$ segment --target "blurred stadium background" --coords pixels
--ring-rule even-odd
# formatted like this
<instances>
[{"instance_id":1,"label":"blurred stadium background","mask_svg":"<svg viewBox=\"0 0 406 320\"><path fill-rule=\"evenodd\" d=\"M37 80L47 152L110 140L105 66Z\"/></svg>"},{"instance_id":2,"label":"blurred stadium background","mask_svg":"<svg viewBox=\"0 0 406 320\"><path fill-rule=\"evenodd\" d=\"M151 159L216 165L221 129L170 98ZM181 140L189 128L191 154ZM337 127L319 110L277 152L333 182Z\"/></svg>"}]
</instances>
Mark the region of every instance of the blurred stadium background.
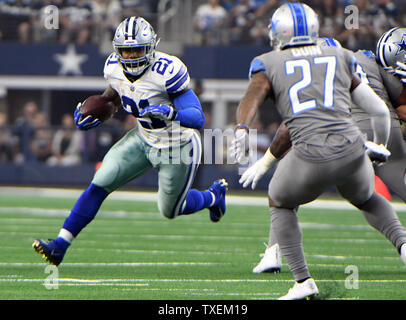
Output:
<instances>
[{"instance_id":1,"label":"blurred stadium background","mask_svg":"<svg viewBox=\"0 0 406 320\"><path fill-rule=\"evenodd\" d=\"M76 104L90 95L101 93L106 86L102 73L105 59L112 50L111 41L115 29L121 20L132 15L144 16L152 24L161 40L158 49L179 56L188 67L196 93L200 96L207 120L205 128L231 128L234 123L235 111L248 81L247 76L249 64L253 57L268 50L267 26L270 16L283 1L275 0L116 0L0 0L0 184L24 186L86 186L93 175L96 166L110 146L134 125L134 119L121 109L113 119L96 129L83 133L75 129L72 116ZM335 37L346 47L355 50L359 48L374 50L376 41L383 32L397 25L406 25L406 7L403 0L306 0L319 14L321 23L321 36ZM253 127L258 129L258 156L269 144L281 120L269 101L260 111ZM232 189L238 189L238 168L233 165L218 165L203 163L195 180L195 187L207 187L217 177L227 177ZM355 4L359 10L359 26L355 29L345 29L344 22L348 15L345 8ZM158 181L152 178L154 171L135 181L128 187L153 188ZM45 27L51 4L58 10L55 29ZM266 190L267 178L257 188ZM216 9L206 10L209 3L215 5ZM220 143L214 148L225 148Z\"/></svg>"}]
</instances>

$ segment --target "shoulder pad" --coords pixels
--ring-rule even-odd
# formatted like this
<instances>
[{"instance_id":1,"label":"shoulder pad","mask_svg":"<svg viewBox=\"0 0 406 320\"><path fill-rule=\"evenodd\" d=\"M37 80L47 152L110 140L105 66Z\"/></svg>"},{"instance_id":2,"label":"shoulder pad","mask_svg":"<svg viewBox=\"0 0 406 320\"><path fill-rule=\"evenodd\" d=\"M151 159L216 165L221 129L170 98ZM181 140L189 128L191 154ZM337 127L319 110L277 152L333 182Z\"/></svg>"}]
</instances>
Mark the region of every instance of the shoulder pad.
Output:
<instances>
[{"instance_id":1,"label":"shoulder pad","mask_svg":"<svg viewBox=\"0 0 406 320\"><path fill-rule=\"evenodd\" d=\"M113 53L109 55L109 56L106 60L104 67L103 74L104 72L104 78L106 79L113 78L117 78L117 69L119 68L121 72L121 68L119 65L117 55L114 53Z\"/></svg>"},{"instance_id":2,"label":"shoulder pad","mask_svg":"<svg viewBox=\"0 0 406 320\"><path fill-rule=\"evenodd\" d=\"M167 68L167 72L164 73L165 87L168 93L173 94L181 91L188 87L190 81L190 77L186 66L178 57L166 55L161 57L161 59L167 59L171 61Z\"/></svg>"},{"instance_id":3,"label":"shoulder pad","mask_svg":"<svg viewBox=\"0 0 406 320\"><path fill-rule=\"evenodd\" d=\"M251 78L253 74L254 74L261 71L265 71L266 69L264 64L260 59L256 58L254 58L251 63L250 65L249 74L249 78Z\"/></svg>"}]
</instances>

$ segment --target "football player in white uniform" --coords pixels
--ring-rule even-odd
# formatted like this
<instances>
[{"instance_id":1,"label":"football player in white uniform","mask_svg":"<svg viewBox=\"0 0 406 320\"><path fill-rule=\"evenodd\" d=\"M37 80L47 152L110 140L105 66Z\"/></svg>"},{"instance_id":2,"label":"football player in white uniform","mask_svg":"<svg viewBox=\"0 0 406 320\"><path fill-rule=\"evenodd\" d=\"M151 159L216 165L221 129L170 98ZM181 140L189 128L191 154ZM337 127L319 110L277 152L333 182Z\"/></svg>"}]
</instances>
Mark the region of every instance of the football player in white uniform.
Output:
<instances>
[{"instance_id":1,"label":"football player in white uniform","mask_svg":"<svg viewBox=\"0 0 406 320\"><path fill-rule=\"evenodd\" d=\"M186 67L179 58L156 50L158 39L151 25L142 17L131 17L124 20L117 28L113 41L114 52L107 58L104 69L104 76L109 84L103 95L113 102L118 108L121 104L125 111L137 117L137 127L131 130L113 146L105 156L100 168L96 173L90 185L79 198L63 225L57 238L48 243L39 239L34 241L33 248L49 262L57 266L61 263L68 247L79 233L96 215L103 201L110 193L154 167L158 172L158 207L161 214L170 219L183 215L191 214L206 208L210 210L210 219L214 222L219 221L226 212L225 197L228 183L223 179L217 180L205 192L191 188L201 155L201 146L200 137L196 130L204 126L205 118L199 100L193 90L189 88L190 78ZM83 117L80 102L75 110L75 123L80 130L88 130L100 125L100 121L91 116Z\"/></svg>"}]
</instances>

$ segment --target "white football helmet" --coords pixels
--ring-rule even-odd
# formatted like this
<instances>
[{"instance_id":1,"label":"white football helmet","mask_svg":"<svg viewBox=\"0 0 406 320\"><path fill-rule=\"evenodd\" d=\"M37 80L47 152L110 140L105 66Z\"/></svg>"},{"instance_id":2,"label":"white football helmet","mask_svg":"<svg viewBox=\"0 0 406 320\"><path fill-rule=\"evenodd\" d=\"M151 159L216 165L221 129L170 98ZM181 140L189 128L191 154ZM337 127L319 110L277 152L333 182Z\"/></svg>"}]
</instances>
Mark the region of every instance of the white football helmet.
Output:
<instances>
[{"instance_id":1,"label":"white football helmet","mask_svg":"<svg viewBox=\"0 0 406 320\"><path fill-rule=\"evenodd\" d=\"M395 68L397 67L396 63L398 62L406 63L406 28L400 28L396 27L384 33L379 40L377 44L376 51L376 55L380 63L384 68L389 69Z\"/></svg>"},{"instance_id":2,"label":"white football helmet","mask_svg":"<svg viewBox=\"0 0 406 320\"><path fill-rule=\"evenodd\" d=\"M272 16L269 27L269 35L271 46L276 50L281 50L289 46L312 44L316 43L318 37L319 27L319 23L317 15L310 7L305 4L299 3L286 3L279 7Z\"/></svg>"},{"instance_id":3,"label":"white football helmet","mask_svg":"<svg viewBox=\"0 0 406 320\"><path fill-rule=\"evenodd\" d=\"M114 50L118 56L118 60L125 72L131 75L136 76L140 75L143 71L151 65L155 56L155 50L158 43L157 37L151 25L143 18L133 16L123 20L117 28L112 42ZM136 58L124 58L122 55L122 49L132 49L143 50L143 55Z\"/></svg>"}]
</instances>

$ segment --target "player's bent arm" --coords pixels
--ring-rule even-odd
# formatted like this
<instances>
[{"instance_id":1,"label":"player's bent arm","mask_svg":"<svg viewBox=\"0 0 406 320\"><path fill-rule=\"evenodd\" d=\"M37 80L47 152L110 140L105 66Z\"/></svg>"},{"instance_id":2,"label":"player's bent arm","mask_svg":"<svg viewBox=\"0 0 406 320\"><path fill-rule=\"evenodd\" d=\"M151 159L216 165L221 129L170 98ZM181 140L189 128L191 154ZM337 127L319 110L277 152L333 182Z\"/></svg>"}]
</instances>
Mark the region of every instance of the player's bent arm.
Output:
<instances>
[{"instance_id":1,"label":"player's bent arm","mask_svg":"<svg viewBox=\"0 0 406 320\"><path fill-rule=\"evenodd\" d=\"M247 143L246 141L248 136L249 126L254 118L259 107L271 93L271 85L264 71L259 71L255 73L252 73L249 85L237 109L236 116L237 126L235 132L235 137L231 144L230 151L230 155L236 159L239 164L244 159Z\"/></svg>"},{"instance_id":2,"label":"player's bent arm","mask_svg":"<svg viewBox=\"0 0 406 320\"><path fill-rule=\"evenodd\" d=\"M269 149L270 153L278 160L280 160L288 151L291 147L291 141L289 132L287 126L282 122L278 128L274 138Z\"/></svg>"},{"instance_id":3,"label":"player's bent arm","mask_svg":"<svg viewBox=\"0 0 406 320\"><path fill-rule=\"evenodd\" d=\"M200 102L198 98L192 89L184 89L181 93L176 95L172 97L172 101L177 113L173 121L177 121L181 124L179 125L190 128L198 129L202 128L205 122L205 116L202 109Z\"/></svg>"},{"instance_id":4,"label":"player's bent arm","mask_svg":"<svg viewBox=\"0 0 406 320\"><path fill-rule=\"evenodd\" d=\"M400 106L402 105L406 105L406 83L404 84L403 85L403 89L401 93L397 99L395 100L396 104Z\"/></svg>"},{"instance_id":5,"label":"player's bent arm","mask_svg":"<svg viewBox=\"0 0 406 320\"><path fill-rule=\"evenodd\" d=\"M372 126L374 133L374 142L379 145L382 144L386 146L389 137L390 129L390 117L388 108L382 99L365 83L359 81L358 85L354 86L351 93L353 102L361 108L371 116Z\"/></svg>"},{"instance_id":6,"label":"player's bent arm","mask_svg":"<svg viewBox=\"0 0 406 320\"><path fill-rule=\"evenodd\" d=\"M406 104L404 104L399 106L395 109L397 114L401 120L406 121Z\"/></svg>"},{"instance_id":7,"label":"player's bent arm","mask_svg":"<svg viewBox=\"0 0 406 320\"><path fill-rule=\"evenodd\" d=\"M265 100L269 95L272 90L271 85L263 70L252 75L249 85L237 109L236 120L238 124L244 124L249 126L254 118L259 107Z\"/></svg>"},{"instance_id":8,"label":"player's bent arm","mask_svg":"<svg viewBox=\"0 0 406 320\"><path fill-rule=\"evenodd\" d=\"M109 85L105 90L102 95L104 97L105 97L109 98L109 102L110 100L114 105L116 107L115 110L116 113L121 105L121 99L118 93Z\"/></svg>"},{"instance_id":9,"label":"player's bent arm","mask_svg":"<svg viewBox=\"0 0 406 320\"><path fill-rule=\"evenodd\" d=\"M246 170L238 182L243 185L244 188L251 184L252 189L256 189L255 188L258 182L272 167L275 163L279 160L287 153L291 146L290 135L286 126L284 123L281 123L274 138L270 147L268 148L263 157L262 157Z\"/></svg>"}]
</instances>

